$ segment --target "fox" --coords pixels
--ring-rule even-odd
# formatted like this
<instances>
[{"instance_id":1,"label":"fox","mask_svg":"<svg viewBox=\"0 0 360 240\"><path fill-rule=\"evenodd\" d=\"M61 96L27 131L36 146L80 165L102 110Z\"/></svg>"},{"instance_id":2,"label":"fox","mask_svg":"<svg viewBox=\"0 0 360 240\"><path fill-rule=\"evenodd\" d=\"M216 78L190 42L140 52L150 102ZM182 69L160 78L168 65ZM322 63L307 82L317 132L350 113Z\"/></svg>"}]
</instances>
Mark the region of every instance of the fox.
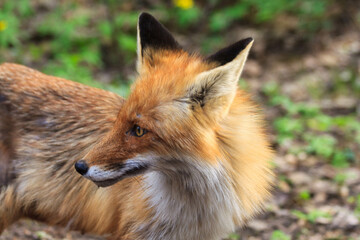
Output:
<instances>
[{"instance_id":1,"label":"fox","mask_svg":"<svg viewBox=\"0 0 360 240\"><path fill-rule=\"evenodd\" d=\"M149 13L143 13L139 16L137 28L137 76L127 100L110 92L60 78L47 75L21 65L5 63L0 66L0 234L10 225L22 218L28 218L51 225L66 226L70 229L104 236L108 239L141 239L156 240L161 239L216 240L224 238L262 210L265 202L269 199L274 178L271 162L274 153L269 142L263 115L248 93L238 87L238 81L253 42L252 38L243 39L207 57L186 51L175 39L169 31Z\"/></svg>"}]
</instances>

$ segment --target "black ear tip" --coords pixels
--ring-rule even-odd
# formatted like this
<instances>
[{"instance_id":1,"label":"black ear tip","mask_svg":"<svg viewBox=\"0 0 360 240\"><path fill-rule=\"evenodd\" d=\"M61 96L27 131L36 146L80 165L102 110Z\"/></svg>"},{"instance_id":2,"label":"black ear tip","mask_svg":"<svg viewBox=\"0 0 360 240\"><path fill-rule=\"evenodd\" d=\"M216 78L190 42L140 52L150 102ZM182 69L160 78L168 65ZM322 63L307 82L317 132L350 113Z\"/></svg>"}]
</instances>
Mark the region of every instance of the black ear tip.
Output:
<instances>
[{"instance_id":1,"label":"black ear tip","mask_svg":"<svg viewBox=\"0 0 360 240\"><path fill-rule=\"evenodd\" d=\"M142 12L139 17L138 23L140 30L146 31L150 32L155 30L153 29L164 28L163 26L155 17L150 14L146 12Z\"/></svg>"},{"instance_id":2,"label":"black ear tip","mask_svg":"<svg viewBox=\"0 0 360 240\"><path fill-rule=\"evenodd\" d=\"M239 51L239 52L245 49L250 43L254 41L255 40L251 37L247 38L240 40L229 47L237 48Z\"/></svg>"},{"instance_id":3,"label":"black ear tip","mask_svg":"<svg viewBox=\"0 0 360 240\"><path fill-rule=\"evenodd\" d=\"M140 14L138 23L140 40L142 52L147 47L151 47L155 49L181 49L180 45L176 41L168 30L154 17L148 13L144 12Z\"/></svg>"},{"instance_id":4,"label":"black ear tip","mask_svg":"<svg viewBox=\"0 0 360 240\"><path fill-rule=\"evenodd\" d=\"M255 40L251 37L249 37L241 40L227 47L222 49L216 53L206 58L207 61L212 62L216 62L220 64L220 65L224 65L229 62L231 61L242 51L251 43Z\"/></svg>"},{"instance_id":5,"label":"black ear tip","mask_svg":"<svg viewBox=\"0 0 360 240\"><path fill-rule=\"evenodd\" d=\"M146 12L142 12L139 16L139 23L144 22L152 21L156 21L156 19L150 14Z\"/></svg>"},{"instance_id":6,"label":"black ear tip","mask_svg":"<svg viewBox=\"0 0 360 240\"><path fill-rule=\"evenodd\" d=\"M248 44L254 41L255 40L251 37L244 39L239 41L239 42L243 42L245 46L246 45L247 47Z\"/></svg>"}]
</instances>

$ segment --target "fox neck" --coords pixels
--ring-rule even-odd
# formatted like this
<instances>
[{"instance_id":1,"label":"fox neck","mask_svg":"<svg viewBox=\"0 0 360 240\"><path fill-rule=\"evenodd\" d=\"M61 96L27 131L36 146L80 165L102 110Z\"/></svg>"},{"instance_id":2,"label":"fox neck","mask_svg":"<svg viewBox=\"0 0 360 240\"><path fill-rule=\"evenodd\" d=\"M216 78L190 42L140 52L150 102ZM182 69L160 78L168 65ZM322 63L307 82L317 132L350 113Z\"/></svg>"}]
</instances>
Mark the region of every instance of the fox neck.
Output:
<instances>
[{"instance_id":1,"label":"fox neck","mask_svg":"<svg viewBox=\"0 0 360 240\"><path fill-rule=\"evenodd\" d=\"M235 227L234 220L240 217L237 201L239 201L231 186L228 175L220 163L218 166L210 166L206 164L193 163L196 161L188 161L177 161L173 164L169 164L177 170L172 169L150 172L145 175L145 192L148 198L148 203L153 210L153 214L151 222L146 228L152 228L152 231L146 231L154 235L143 237L147 239L221 239L225 233L233 231Z\"/></svg>"}]
</instances>

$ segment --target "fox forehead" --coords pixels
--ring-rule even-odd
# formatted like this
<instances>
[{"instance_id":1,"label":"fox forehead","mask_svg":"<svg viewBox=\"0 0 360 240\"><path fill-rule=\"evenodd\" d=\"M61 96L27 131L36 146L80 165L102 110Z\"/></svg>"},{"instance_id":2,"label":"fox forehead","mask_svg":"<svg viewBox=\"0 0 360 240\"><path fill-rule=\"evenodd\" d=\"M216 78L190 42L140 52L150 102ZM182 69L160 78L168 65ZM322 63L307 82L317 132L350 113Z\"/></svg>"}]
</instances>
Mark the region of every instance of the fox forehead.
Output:
<instances>
[{"instance_id":1,"label":"fox forehead","mask_svg":"<svg viewBox=\"0 0 360 240\"><path fill-rule=\"evenodd\" d=\"M142 71L132 87L132 90L127 100L119 113L118 118L121 118L122 125L125 122L138 124L142 127L147 128L158 128L159 124L164 127L169 120L174 127L181 125L184 130L185 124L179 124L187 121L183 117L189 118L188 106L176 100L184 98L187 88L194 82L197 75L202 72L207 70L211 67L197 55L191 55L184 51L173 52L164 50L152 54L151 61L156 62L156 66L150 66L144 67L145 71ZM147 60L146 64L151 64Z\"/></svg>"},{"instance_id":2,"label":"fox forehead","mask_svg":"<svg viewBox=\"0 0 360 240\"><path fill-rule=\"evenodd\" d=\"M138 112L147 111L156 107L162 104L166 104L180 98L184 97L188 86L192 84L198 74L211 68L209 64L202 60L202 58L196 55L191 55L184 51L171 52L165 50L152 54L151 61L146 61L147 65L142 72L133 86L132 91L128 99L128 103L126 107ZM151 66L152 62L156 62L156 66Z\"/></svg>"}]
</instances>

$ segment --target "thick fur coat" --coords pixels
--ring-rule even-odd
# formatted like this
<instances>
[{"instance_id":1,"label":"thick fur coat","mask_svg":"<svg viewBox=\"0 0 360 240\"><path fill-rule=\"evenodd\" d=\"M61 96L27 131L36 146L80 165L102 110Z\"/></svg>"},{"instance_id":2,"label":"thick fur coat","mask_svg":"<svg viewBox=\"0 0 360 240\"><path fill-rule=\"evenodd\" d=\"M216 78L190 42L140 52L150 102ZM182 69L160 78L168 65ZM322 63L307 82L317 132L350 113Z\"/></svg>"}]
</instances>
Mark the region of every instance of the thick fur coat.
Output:
<instances>
[{"instance_id":1,"label":"thick fur coat","mask_svg":"<svg viewBox=\"0 0 360 240\"><path fill-rule=\"evenodd\" d=\"M47 75L25 67L13 64L0 65L0 189L0 232L18 219L26 217L52 224L67 226L72 229L104 235L111 239L220 239L233 231L260 210L268 197L272 179L270 164L272 153L264 131L263 120L258 108L244 91L238 89L237 84L253 40L249 38L240 41L206 58L184 51L167 30L149 14L144 13L139 17L138 32L138 78L127 101L112 93Z\"/></svg>"}]
</instances>

